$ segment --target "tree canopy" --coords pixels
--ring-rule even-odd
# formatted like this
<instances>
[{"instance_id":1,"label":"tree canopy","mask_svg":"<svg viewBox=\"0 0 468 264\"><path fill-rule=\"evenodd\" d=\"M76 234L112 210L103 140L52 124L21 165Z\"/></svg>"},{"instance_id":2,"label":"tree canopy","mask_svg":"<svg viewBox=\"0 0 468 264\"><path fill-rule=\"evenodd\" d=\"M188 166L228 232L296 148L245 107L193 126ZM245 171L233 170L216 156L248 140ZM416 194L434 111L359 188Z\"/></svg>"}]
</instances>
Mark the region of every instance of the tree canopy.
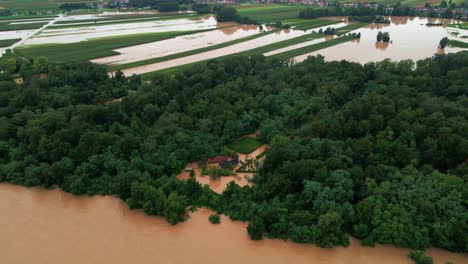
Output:
<instances>
[{"instance_id":1,"label":"tree canopy","mask_svg":"<svg viewBox=\"0 0 468 264\"><path fill-rule=\"evenodd\" d=\"M324 62L323 57L311 57L301 63L292 65L260 56L242 56L198 64L175 76L157 75L147 84L135 76L128 78L119 73L110 78L103 67L91 63L52 65L44 59L30 63L7 54L0 64L0 181L31 186L58 187L75 194L108 194L118 196L133 208L141 208L148 214L166 217L172 225L185 219L187 207L208 207L235 220L249 221L247 232L255 240L265 236L292 240L299 243L314 243L323 247L349 244L348 233L368 244L380 243L422 249L431 245L455 251L468 252L468 224L467 202L468 148L468 51L455 54L439 55L416 62L405 60L398 62L384 61L362 65L345 61ZM254 178L252 187L239 187L232 182L220 196L191 178L182 182L175 177L187 163L215 156L241 136L258 130L260 142L269 144L265 161ZM11 73L17 72L24 78L25 84L15 84Z\"/></svg>"}]
</instances>

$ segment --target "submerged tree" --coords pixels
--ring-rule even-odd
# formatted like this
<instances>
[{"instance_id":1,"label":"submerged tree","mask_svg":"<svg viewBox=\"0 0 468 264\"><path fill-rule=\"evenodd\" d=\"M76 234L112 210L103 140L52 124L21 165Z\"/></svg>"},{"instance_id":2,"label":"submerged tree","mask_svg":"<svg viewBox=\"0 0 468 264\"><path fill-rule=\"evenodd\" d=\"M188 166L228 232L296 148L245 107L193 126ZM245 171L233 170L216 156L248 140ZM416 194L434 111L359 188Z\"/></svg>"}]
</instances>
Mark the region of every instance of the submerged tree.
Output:
<instances>
[{"instance_id":1,"label":"submerged tree","mask_svg":"<svg viewBox=\"0 0 468 264\"><path fill-rule=\"evenodd\" d=\"M448 38L446 37L445 37L441 39L439 43L439 49L444 49L446 46L448 42Z\"/></svg>"}]
</instances>

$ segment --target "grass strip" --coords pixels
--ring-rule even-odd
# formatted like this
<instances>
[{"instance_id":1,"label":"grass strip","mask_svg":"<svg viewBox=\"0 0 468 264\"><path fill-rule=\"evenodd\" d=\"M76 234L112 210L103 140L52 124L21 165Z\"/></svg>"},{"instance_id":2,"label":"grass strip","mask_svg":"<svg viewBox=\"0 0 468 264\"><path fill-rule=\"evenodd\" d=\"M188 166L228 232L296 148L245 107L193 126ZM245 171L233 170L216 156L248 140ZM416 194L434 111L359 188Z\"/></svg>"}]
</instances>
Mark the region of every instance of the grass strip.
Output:
<instances>
[{"instance_id":1,"label":"grass strip","mask_svg":"<svg viewBox=\"0 0 468 264\"><path fill-rule=\"evenodd\" d=\"M114 49L153 42L171 38L178 36L196 33L205 31L207 30L202 30L198 31L165 32L140 34L93 39L76 43L64 44L50 44L26 46L20 47L15 49L15 52L28 59L43 56L47 57L49 61L55 63L78 62L119 54L112 49Z\"/></svg>"},{"instance_id":2,"label":"grass strip","mask_svg":"<svg viewBox=\"0 0 468 264\"><path fill-rule=\"evenodd\" d=\"M48 18L52 19L58 16L56 15L19 15L17 16L0 16L0 21L9 20L26 20L31 19Z\"/></svg>"},{"instance_id":3,"label":"grass strip","mask_svg":"<svg viewBox=\"0 0 468 264\"><path fill-rule=\"evenodd\" d=\"M10 22L5 22L7 23L0 23L0 31L10 31L23 30L34 29L38 29L50 22L31 23L19 24L10 24Z\"/></svg>"},{"instance_id":4,"label":"grass strip","mask_svg":"<svg viewBox=\"0 0 468 264\"><path fill-rule=\"evenodd\" d=\"M370 23L362 22L354 22L356 23L349 24L343 27L336 30L337 35L340 36L349 33L349 32L360 28L369 24Z\"/></svg>"},{"instance_id":5,"label":"grass strip","mask_svg":"<svg viewBox=\"0 0 468 264\"><path fill-rule=\"evenodd\" d=\"M468 30L468 23L466 22L462 23L449 24L448 26L454 28L464 29Z\"/></svg>"},{"instance_id":6,"label":"grass strip","mask_svg":"<svg viewBox=\"0 0 468 264\"><path fill-rule=\"evenodd\" d=\"M280 59L282 60L291 58L297 56L313 52L322 49L347 42L352 40L353 38L349 36L342 36L344 37L339 37L334 39L323 42L308 46L292 50L287 51L270 56L270 57Z\"/></svg>"},{"instance_id":7,"label":"grass strip","mask_svg":"<svg viewBox=\"0 0 468 264\"><path fill-rule=\"evenodd\" d=\"M99 22L103 21L116 20L135 19L142 18L140 19L148 18L146 19L152 18L173 17L183 16L187 16L187 14L183 13L178 14L176 13L169 13L167 14L134 14L110 15L104 16L100 18L90 19L67 20L58 21L54 24L57 25L63 25L77 23L85 23L89 22L92 23L96 21Z\"/></svg>"},{"instance_id":8,"label":"grass strip","mask_svg":"<svg viewBox=\"0 0 468 264\"><path fill-rule=\"evenodd\" d=\"M277 29L273 30L234 40L202 48L187 51L166 56L155 58L119 65L110 66L108 71L113 71L131 68L149 64L161 62L179 58L188 56L209 51L229 46L243 42L261 37L270 34L280 31Z\"/></svg>"},{"instance_id":9,"label":"grass strip","mask_svg":"<svg viewBox=\"0 0 468 264\"><path fill-rule=\"evenodd\" d=\"M468 48L468 43L456 40L448 40L448 45L452 47L464 48Z\"/></svg>"},{"instance_id":10,"label":"grass strip","mask_svg":"<svg viewBox=\"0 0 468 264\"><path fill-rule=\"evenodd\" d=\"M17 42L21 40L22 39L3 39L5 40L0 40L0 47L7 47L12 45Z\"/></svg>"},{"instance_id":11,"label":"grass strip","mask_svg":"<svg viewBox=\"0 0 468 264\"><path fill-rule=\"evenodd\" d=\"M307 30L319 27L335 24L341 22L339 21L328 20L308 19L299 19L297 20L286 21L282 23L284 24L288 24L293 27L297 30Z\"/></svg>"}]
</instances>

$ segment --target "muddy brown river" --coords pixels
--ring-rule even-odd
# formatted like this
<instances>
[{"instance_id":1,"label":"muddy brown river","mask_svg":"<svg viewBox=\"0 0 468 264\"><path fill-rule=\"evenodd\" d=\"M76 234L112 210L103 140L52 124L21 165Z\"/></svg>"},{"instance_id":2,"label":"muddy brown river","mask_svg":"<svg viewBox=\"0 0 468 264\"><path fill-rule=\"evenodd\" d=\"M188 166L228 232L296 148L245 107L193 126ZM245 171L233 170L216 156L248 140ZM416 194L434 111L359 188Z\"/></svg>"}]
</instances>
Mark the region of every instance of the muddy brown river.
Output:
<instances>
[{"instance_id":1,"label":"muddy brown river","mask_svg":"<svg viewBox=\"0 0 468 264\"><path fill-rule=\"evenodd\" d=\"M261 241L253 241L248 238L244 223L230 221L227 217L222 216L220 225L213 225L207 220L212 211L203 208L192 214L190 220L172 227L162 218L145 216L141 211L130 211L124 203L113 197L108 196L80 197L71 195L58 190L46 190L39 188L28 188L6 184L0 184L0 241L1 263L10 264L23 264L27 263L44 264L97 264L104 263L121 264L136 263L140 264L159 263L163 264L200 263L207 264L216 263L265 263L274 264L285 263L374 264L412 263L406 256L408 250L395 248L391 246L363 247L355 239L349 248L322 249L317 247L278 240L265 239ZM426 253L433 257L437 263L453 262L457 264L468 263L468 255L450 253L439 249L430 249Z\"/></svg>"}]
</instances>

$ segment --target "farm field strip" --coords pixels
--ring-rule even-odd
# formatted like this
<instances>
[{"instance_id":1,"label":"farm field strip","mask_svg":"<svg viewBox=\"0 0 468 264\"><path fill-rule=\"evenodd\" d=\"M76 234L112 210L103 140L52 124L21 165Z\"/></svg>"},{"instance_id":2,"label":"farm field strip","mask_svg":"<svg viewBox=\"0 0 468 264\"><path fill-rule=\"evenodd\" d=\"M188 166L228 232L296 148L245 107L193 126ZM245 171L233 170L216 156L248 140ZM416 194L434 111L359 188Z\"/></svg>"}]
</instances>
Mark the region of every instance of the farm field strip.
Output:
<instances>
[{"instance_id":1,"label":"farm field strip","mask_svg":"<svg viewBox=\"0 0 468 264\"><path fill-rule=\"evenodd\" d=\"M136 23L128 23L116 25L104 25L88 27L61 29L56 29L48 28L29 40L24 44L30 46L40 44L68 44L88 41L92 39L130 35L167 32L184 31L196 31L212 29L216 29L218 25L217 20L211 17L210 18L197 20L183 19L162 20Z\"/></svg>"},{"instance_id":2,"label":"farm field strip","mask_svg":"<svg viewBox=\"0 0 468 264\"><path fill-rule=\"evenodd\" d=\"M193 15L186 15L182 16L170 16L158 17L138 18L126 19L104 20L105 21L99 20L95 22L80 22L76 23L58 24L54 26L51 26L50 29L57 29L76 28L108 25L122 24L126 24L144 22L154 21L169 20L177 18L177 19L188 18L197 18L197 16Z\"/></svg>"},{"instance_id":3,"label":"farm field strip","mask_svg":"<svg viewBox=\"0 0 468 264\"><path fill-rule=\"evenodd\" d=\"M323 42L327 40L327 38L318 38L320 39L315 39L297 44L289 46L271 51L264 53L263 55L268 57L269 56L270 56L282 53L288 51L301 48Z\"/></svg>"},{"instance_id":4,"label":"farm field strip","mask_svg":"<svg viewBox=\"0 0 468 264\"><path fill-rule=\"evenodd\" d=\"M262 53L307 41L314 37L319 38L325 36L317 33L311 33L307 31L291 30L283 30L274 34L270 34L265 36L222 48L171 60L132 68L124 69L123 73L127 76L152 72L198 62L218 58L224 58L228 56L234 56L242 54L250 55L251 54L262 54ZM342 23L337 25L337 27L347 25ZM319 31L319 28L314 29Z\"/></svg>"},{"instance_id":5,"label":"farm field strip","mask_svg":"<svg viewBox=\"0 0 468 264\"><path fill-rule=\"evenodd\" d=\"M0 40L0 47L8 47L21 40L21 38L17 39L4 39Z\"/></svg>"},{"instance_id":6,"label":"farm field strip","mask_svg":"<svg viewBox=\"0 0 468 264\"><path fill-rule=\"evenodd\" d=\"M22 15L18 15L20 16L0 16L0 22L9 22L27 20L39 20L46 19L51 18L49 19L53 19L58 16L56 15L32 15L28 16Z\"/></svg>"},{"instance_id":7,"label":"farm field strip","mask_svg":"<svg viewBox=\"0 0 468 264\"><path fill-rule=\"evenodd\" d=\"M297 19L293 20L287 20L283 22L283 25L287 25L286 24L290 25L293 29L300 30L307 30L315 28L334 24L339 23L339 21L328 20L312 19Z\"/></svg>"},{"instance_id":8,"label":"farm field strip","mask_svg":"<svg viewBox=\"0 0 468 264\"><path fill-rule=\"evenodd\" d=\"M21 24L16 24L4 23L0 23L0 32L3 31L16 31L21 30L36 29L40 28L48 23L49 22L35 22L37 23Z\"/></svg>"},{"instance_id":9,"label":"farm field strip","mask_svg":"<svg viewBox=\"0 0 468 264\"><path fill-rule=\"evenodd\" d=\"M272 57L274 58L281 59L287 59L302 55L316 51L333 46L347 42L353 40L353 38L349 36L344 36L340 37L329 40L312 45L296 49L291 50L273 55Z\"/></svg>"},{"instance_id":10,"label":"farm field strip","mask_svg":"<svg viewBox=\"0 0 468 264\"><path fill-rule=\"evenodd\" d=\"M178 52L168 55L153 58L149 59L141 60L129 63L121 64L117 65L113 65L108 69L111 71L126 69L140 66L155 63L171 60L196 54L218 49L229 46L239 43L258 38L273 33L278 32L278 30L273 30L265 32L253 34L255 35L243 37L229 41L201 48L197 48L193 49L193 46L187 50L182 52ZM92 62L99 63L99 59ZM192 35L187 35L188 38ZM120 51L116 50L118 52Z\"/></svg>"},{"instance_id":11,"label":"farm field strip","mask_svg":"<svg viewBox=\"0 0 468 264\"><path fill-rule=\"evenodd\" d=\"M296 5L274 5L270 6L266 6L247 8L238 8L239 15L244 17L248 17L257 21L260 23L269 23L284 20L297 18L300 11L306 8L306 6Z\"/></svg>"},{"instance_id":12,"label":"farm field strip","mask_svg":"<svg viewBox=\"0 0 468 264\"><path fill-rule=\"evenodd\" d=\"M165 32L151 33L109 37L89 40L81 42L66 44L49 44L19 47L14 51L27 58L35 58L41 56L45 56L49 58L49 61L56 63L64 63L72 61L84 61L101 57L109 56L118 54L112 50L114 49L158 41L182 35L192 34L200 31L180 31L176 32Z\"/></svg>"}]
</instances>

